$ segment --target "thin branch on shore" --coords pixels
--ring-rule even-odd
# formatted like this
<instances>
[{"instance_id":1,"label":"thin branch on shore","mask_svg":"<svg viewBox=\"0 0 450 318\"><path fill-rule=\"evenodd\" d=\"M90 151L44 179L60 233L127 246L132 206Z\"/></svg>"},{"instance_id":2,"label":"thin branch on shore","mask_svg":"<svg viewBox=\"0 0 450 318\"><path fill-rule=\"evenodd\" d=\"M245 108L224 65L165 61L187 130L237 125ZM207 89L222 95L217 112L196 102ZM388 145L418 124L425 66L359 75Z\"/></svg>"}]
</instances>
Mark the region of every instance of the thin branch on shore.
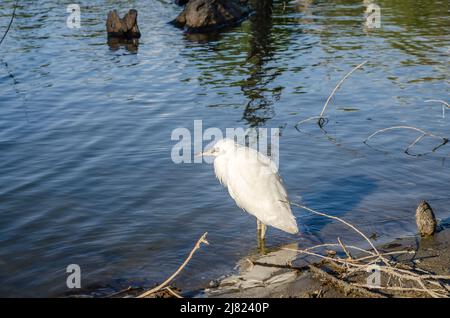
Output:
<instances>
[{"instance_id":1,"label":"thin branch on shore","mask_svg":"<svg viewBox=\"0 0 450 318\"><path fill-rule=\"evenodd\" d=\"M166 290L171 294L177 298L183 298L183 297L174 291L169 287L165 287Z\"/></svg>"},{"instance_id":2,"label":"thin branch on shore","mask_svg":"<svg viewBox=\"0 0 450 318\"><path fill-rule=\"evenodd\" d=\"M377 293L372 292L364 288L359 287L337 278L314 265L310 265L309 268L313 273L325 279L335 286L343 290L347 294L352 293L352 292L364 297L377 298L385 298L385 296Z\"/></svg>"},{"instance_id":3,"label":"thin branch on shore","mask_svg":"<svg viewBox=\"0 0 450 318\"><path fill-rule=\"evenodd\" d=\"M324 243L322 244L321 244L306 248L305 250L308 251L324 247L338 247L341 245L337 243ZM372 252L356 246L351 245L347 245L347 248L353 249L358 251L366 253L372 255L372 257L377 256L376 254Z\"/></svg>"},{"instance_id":4,"label":"thin branch on shore","mask_svg":"<svg viewBox=\"0 0 450 318\"><path fill-rule=\"evenodd\" d=\"M110 298L118 296L125 293L131 292L131 291L140 289L142 288L137 288L130 286L126 288L114 293L110 294L107 296L106 297L106 298Z\"/></svg>"},{"instance_id":5,"label":"thin branch on shore","mask_svg":"<svg viewBox=\"0 0 450 318\"><path fill-rule=\"evenodd\" d=\"M360 287L368 289L388 290L397 291L407 292L409 291L422 292L425 290L418 288L399 287L391 286L378 286L363 284L358 284L356 283L351 285L355 286ZM438 289L428 289L431 291L441 291Z\"/></svg>"},{"instance_id":6,"label":"thin branch on shore","mask_svg":"<svg viewBox=\"0 0 450 318\"><path fill-rule=\"evenodd\" d=\"M387 264L385 265L389 265L389 263L385 260L383 256L381 256L379 252L375 246L372 242L367 236L354 226L348 222L338 217L328 215L322 212L319 212L302 205L297 204L293 202L290 202L290 204L306 210L312 213L336 220L346 225L352 229L364 238L369 244L380 259L381 260Z\"/></svg>"},{"instance_id":7,"label":"thin branch on shore","mask_svg":"<svg viewBox=\"0 0 450 318\"><path fill-rule=\"evenodd\" d=\"M189 262L193 256L196 251L200 248L202 243L206 245L210 245L206 239L207 233L206 231L199 239L192 250L191 251L189 255L179 268L167 279L162 283L156 287L149 290L136 297L139 298L143 298L148 296L159 291L173 280L182 270Z\"/></svg>"},{"instance_id":8,"label":"thin branch on shore","mask_svg":"<svg viewBox=\"0 0 450 318\"><path fill-rule=\"evenodd\" d=\"M350 260L354 259L353 258L348 250L344 244L339 237L337 238L340 245L347 256L348 259Z\"/></svg>"},{"instance_id":9,"label":"thin branch on shore","mask_svg":"<svg viewBox=\"0 0 450 318\"><path fill-rule=\"evenodd\" d=\"M304 249L296 249L284 248L282 249L295 251L300 254L304 254L322 259L323 265L328 264L337 269L338 278L314 266L309 268L311 271L319 274L324 277L331 283L342 288L345 292L350 291L354 288L358 288L354 292L361 292L361 289L370 292L369 289L388 291L424 293L434 298L450 297L450 291L448 286L444 281L450 280L450 275L435 275L424 270L413 268L405 264L399 263L392 259L387 259L388 256L414 253L414 251L408 250L380 253L371 241L364 233L348 222L338 217L319 212L302 205L290 202L291 205L301 208L318 215L337 220L351 228L366 240L369 244L373 251L347 246L338 237L338 244L334 243L321 244ZM366 274L369 269L375 266L379 271L388 275L387 285L383 286L362 285L348 280L354 275L363 273ZM310 251L331 246L342 249L346 255L346 258L337 257L336 250L333 257ZM359 258L352 258L349 249L361 250L369 255L363 256ZM390 285L394 280L390 278L394 278L399 282L400 286L394 286ZM405 282L409 282L409 286L404 286Z\"/></svg>"},{"instance_id":10,"label":"thin branch on shore","mask_svg":"<svg viewBox=\"0 0 450 318\"><path fill-rule=\"evenodd\" d=\"M401 251L396 251L384 253L381 253L381 255L386 256L395 255L410 254L414 254L417 252L407 250L403 250ZM378 256L376 255L369 255L371 256L367 256L359 258L355 260L356 262L370 259Z\"/></svg>"}]
</instances>

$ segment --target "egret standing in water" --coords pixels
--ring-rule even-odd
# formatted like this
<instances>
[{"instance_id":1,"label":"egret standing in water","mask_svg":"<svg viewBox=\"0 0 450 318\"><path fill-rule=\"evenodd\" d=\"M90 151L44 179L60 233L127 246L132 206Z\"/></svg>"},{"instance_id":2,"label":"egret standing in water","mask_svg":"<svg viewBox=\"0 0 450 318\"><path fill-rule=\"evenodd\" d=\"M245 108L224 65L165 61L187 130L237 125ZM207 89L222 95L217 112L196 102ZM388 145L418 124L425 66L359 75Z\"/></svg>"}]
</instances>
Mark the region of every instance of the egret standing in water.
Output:
<instances>
[{"instance_id":1,"label":"egret standing in water","mask_svg":"<svg viewBox=\"0 0 450 318\"><path fill-rule=\"evenodd\" d=\"M298 227L288 202L288 196L282 180L278 173L276 165L272 160L254 149L236 143L230 139L222 139L216 143L213 147L199 155L210 156L214 156L214 168L216 176L223 185L228 188L229 193L239 207L243 209L257 218L257 226L258 240L260 244L264 244L266 229L267 224L286 232L293 234L298 233Z\"/></svg>"}]
</instances>

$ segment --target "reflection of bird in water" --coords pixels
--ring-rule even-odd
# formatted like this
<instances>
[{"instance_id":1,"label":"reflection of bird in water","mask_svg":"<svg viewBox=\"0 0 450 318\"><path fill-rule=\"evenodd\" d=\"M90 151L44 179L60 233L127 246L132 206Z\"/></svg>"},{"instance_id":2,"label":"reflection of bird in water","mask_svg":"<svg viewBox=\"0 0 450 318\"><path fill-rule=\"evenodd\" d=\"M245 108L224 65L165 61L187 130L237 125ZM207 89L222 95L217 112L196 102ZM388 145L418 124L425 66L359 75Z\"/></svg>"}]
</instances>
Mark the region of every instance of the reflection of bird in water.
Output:
<instances>
[{"instance_id":1,"label":"reflection of bird in water","mask_svg":"<svg viewBox=\"0 0 450 318\"><path fill-rule=\"evenodd\" d=\"M222 184L227 187L230 195L240 207L257 218L258 242L263 246L267 224L286 232L293 234L298 233L298 228L295 218L292 213L288 199L287 193L282 180L277 171L276 165L270 158L251 148L237 144L232 139L224 139L219 141L211 148L201 155L214 156L214 168L216 176Z\"/></svg>"}]
</instances>

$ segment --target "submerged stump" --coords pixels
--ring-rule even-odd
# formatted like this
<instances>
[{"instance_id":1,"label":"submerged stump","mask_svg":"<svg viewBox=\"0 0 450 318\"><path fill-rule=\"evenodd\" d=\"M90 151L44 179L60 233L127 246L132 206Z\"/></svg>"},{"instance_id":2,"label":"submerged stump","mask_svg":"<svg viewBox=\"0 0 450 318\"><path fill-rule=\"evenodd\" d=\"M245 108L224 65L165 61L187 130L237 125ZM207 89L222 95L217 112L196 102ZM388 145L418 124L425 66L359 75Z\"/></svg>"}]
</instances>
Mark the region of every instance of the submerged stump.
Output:
<instances>
[{"instance_id":1,"label":"submerged stump","mask_svg":"<svg viewBox=\"0 0 450 318\"><path fill-rule=\"evenodd\" d=\"M424 237L433 235L436 231L437 222L433 211L430 206L426 201L422 201L419 205L416 211L416 221L417 225L420 235Z\"/></svg>"},{"instance_id":2,"label":"submerged stump","mask_svg":"<svg viewBox=\"0 0 450 318\"><path fill-rule=\"evenodd\" d=\"M123 18L120 18L116 10L110 11L108 14L106 25L108 36L109 37L130 39L135 38L140 38L141 34L137 22L137 18L138 12L134 9L130 9Z\"/></svg>"},{"instance_id":3,"label":"submerged stump","mask_svg":"<svg viewBox=\"0 0 450 318\"><path fill-rule=\"evenodd\" d=\"M190 0L186 5L184 9L175 20L171 22L178 27L184 28L189 32L207 32L230 26L240 22L249 16L251 12L250 7L242 0Z\"/></svg>"}]
</instances>

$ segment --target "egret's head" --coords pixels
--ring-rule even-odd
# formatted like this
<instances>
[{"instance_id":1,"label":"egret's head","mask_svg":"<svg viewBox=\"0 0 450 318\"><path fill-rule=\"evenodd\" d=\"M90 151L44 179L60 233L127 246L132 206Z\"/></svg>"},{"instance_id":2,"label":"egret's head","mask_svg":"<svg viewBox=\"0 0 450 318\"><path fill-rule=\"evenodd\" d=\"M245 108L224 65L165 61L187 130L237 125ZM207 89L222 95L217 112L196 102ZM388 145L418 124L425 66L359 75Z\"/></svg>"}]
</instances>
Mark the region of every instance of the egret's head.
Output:
<instances>
[{"instance_id":1,"label":"egret's head","mask_svg":"<svg viewBox=\"0 0 450 318\"><path fill-rule=\"evenodd\" d=\"M211 156L216 157L222 154L224 154L234 150L236 146L236 144L233 140L226 138L220 140L214 144L214 146L206 150L199 154L197 155L200 156Z\"/></svg>"}]
</instances>

